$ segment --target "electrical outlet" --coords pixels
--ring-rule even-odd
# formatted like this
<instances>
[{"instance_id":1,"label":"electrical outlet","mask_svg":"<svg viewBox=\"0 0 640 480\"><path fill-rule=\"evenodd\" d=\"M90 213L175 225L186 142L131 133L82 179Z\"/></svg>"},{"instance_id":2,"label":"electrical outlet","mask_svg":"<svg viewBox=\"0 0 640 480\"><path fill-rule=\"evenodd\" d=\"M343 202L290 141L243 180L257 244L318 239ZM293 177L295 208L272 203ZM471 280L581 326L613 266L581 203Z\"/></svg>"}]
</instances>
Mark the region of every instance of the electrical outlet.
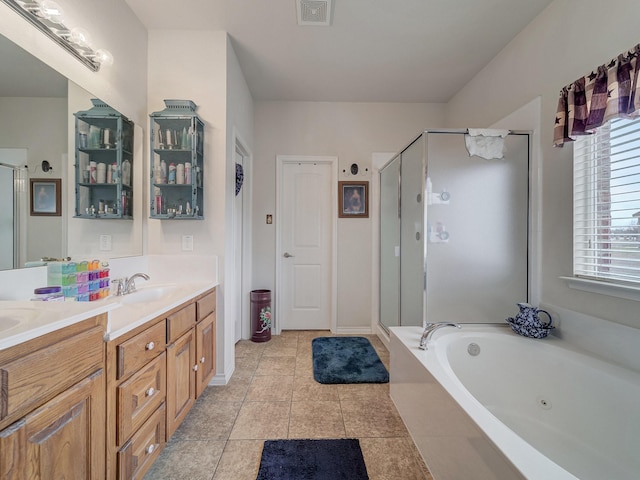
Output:
<instances>
[{"instance_id":1,"label":"electrical outlet","mask_svg":"<svg viewBox=\"0 0 640 480\"><path fill-rule=\"evenodd\" d=\"M112 239L111 235L100 235L100 242L99 247L100 251L111 251L112 247Z\"/></svg>"},{"instance_id":2,"label":"electrical outlet","mask_svg":"<svg viewBox=\"0 0 640 480\"><path fill-rule=\"evenodd\" d=\"M182 238L182 251L193 251L193 235L183 235Z\"/></svg>"},{"instance_id":3,"label":"electrical outlet","mask_svg":"<svg viewBox=\"0 0 640 480\"><path fill-rule=\"evenodd\" d=\"M272 214L267 214L266 217L266 224L272 224L273 222L273 218Z\"/></svg>"}]
</instances>

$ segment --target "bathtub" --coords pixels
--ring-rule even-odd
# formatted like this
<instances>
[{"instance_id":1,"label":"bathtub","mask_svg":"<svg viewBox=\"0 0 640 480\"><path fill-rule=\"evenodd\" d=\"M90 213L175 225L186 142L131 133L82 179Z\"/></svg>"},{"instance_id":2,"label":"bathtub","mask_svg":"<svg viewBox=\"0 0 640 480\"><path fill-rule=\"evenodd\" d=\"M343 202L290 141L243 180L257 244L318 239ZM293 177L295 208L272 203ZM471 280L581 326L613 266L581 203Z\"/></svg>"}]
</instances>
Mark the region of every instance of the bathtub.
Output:
<instances>
[{"instance_id":1,"label":"bathtub","mask_svg":"<svg viewBox=\"0 0 640 480\"><path fill-rule=\"evenodd\" d=\"M506 325L465 325L461 329L445 328L436 331L427 351L418 349L421 327L392 327L390 335L390 394L414 441L436 480L455 479L504 479L519 478L547 480L582 479L638 479L640 474L640 373L588 355L553 336L539 340L524 338L513 333Z\"/></svg>"}]
</instances>

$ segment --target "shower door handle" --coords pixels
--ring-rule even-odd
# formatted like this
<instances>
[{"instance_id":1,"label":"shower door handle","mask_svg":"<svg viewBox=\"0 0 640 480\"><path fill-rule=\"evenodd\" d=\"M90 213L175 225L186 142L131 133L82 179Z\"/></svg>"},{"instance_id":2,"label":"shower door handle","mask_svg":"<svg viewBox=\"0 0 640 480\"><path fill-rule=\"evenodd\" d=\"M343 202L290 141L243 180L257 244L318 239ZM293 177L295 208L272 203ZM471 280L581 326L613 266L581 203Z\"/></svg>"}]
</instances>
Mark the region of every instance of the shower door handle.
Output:
<instances>
[{"instance_id":1,"label":"shower door handle","mask_svg":"<svg viewBox=\"0 0 640 480\"><path fill-rule=\"evenodd\" d=\"M284 258L291 258L296 256L294 255L293 255L287 252L286 252L283 254Z\"/></svg>"}]
</instances>

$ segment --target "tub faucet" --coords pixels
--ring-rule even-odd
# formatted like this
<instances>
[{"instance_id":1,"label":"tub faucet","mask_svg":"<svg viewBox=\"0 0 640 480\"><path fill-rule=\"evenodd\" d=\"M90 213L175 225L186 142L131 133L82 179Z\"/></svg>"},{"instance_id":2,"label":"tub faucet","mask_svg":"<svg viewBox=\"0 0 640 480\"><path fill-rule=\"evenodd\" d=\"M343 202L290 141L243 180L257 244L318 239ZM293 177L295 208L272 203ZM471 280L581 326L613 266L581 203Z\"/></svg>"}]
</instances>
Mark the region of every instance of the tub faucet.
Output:
<instances>
[{"instance_id":1,"label":"tub faucet","mask_svg":"<svg viewBox=\"0 0 640 480\"><path fill-rule=\"evenodd\" d=\"M443 327L455 327L459 329L461 328L461 324L446 322L441 322L437 323L427 323L426 325L420 341L419 348L424 350L428 350L428 344L434 332L439 329Z\"/></svg>"},{"instance_id":2,"label":"tub faucet","mask_svg":"<svg viewBox=\"0 0 640 480\"><path fill-rule=\"evenodd\" d=\"M150 280L150 278L147 274L141 273L136 273L130 277L121 279L113 280L116 285L116 296L120 296L135 292L136 290L135 279L139 277L145 280Z\"/></svg>"}]
</instances>

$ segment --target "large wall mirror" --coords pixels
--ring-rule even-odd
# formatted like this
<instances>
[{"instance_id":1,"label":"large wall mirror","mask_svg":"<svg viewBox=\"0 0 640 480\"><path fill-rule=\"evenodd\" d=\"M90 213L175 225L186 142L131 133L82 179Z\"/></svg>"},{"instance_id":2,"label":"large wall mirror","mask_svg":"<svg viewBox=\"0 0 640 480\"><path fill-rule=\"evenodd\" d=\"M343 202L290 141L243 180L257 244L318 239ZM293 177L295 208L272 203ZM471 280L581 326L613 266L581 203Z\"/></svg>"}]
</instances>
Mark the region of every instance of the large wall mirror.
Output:
<instances>
[{"instance_id":1,"label":"large wall mirror","mask_svg":"<svg viewBox=\"0 0 640 480\"><path fill-rule=\"evenodd\" d=\"M143 132L140 126L135 127L135 137L133 174L134 182L134 220L90 220L73 218L74 206L74 112L91 108L94 95L75 84L0 34L0 62L3 66L0 78L0 210L0 270L20 268L44 257L92 257L104 259L142 254L142 197ZM33 210L32 186L34 178L36 185L51 189L58 188L60 208L51 212L46 208ZM109 236L110 248L106 251L100 241Z\"/></svg>"}]
</instances>

